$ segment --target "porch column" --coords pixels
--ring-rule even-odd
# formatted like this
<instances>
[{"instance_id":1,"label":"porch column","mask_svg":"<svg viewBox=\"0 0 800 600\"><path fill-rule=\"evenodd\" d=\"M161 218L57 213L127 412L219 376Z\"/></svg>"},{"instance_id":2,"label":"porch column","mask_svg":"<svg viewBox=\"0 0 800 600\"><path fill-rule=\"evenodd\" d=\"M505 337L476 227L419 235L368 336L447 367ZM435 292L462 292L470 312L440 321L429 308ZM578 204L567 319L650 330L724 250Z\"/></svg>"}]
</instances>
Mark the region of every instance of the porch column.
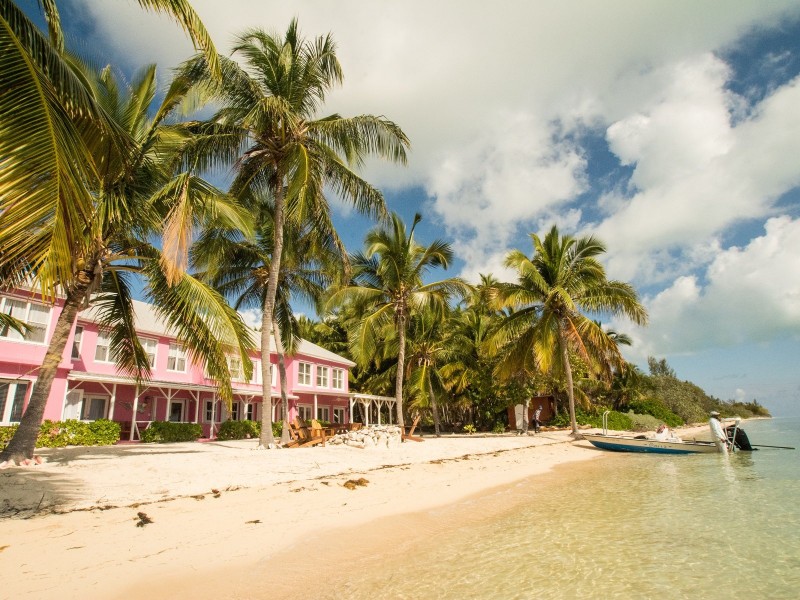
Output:
<instances>
[{"instance_id":1,"label":"porch column","mask_svg":"<svg viewBox=\"0 0 800 600\"><path fill-rule=\"evenodd\" d=\"M380 426L381 424L381 411L383 403L382 401L378 400L377 402L376 400L377 412L377 425Z\"/></svg>"},{"instance_id":2,"label":"porch column","mask_svg":"<svg viewBox=\"0 0 800 600\"><path fill-rule=\"evenodd\" d=\"M316 419L318 418L318 399L317 394L314 394L313 399L313 418Z\"/></svg>"},{"instance_id":3,"label":"porch column","mask_svg":"<svg viewBox=\"0 0 800 600\"><path fill-rule=\"evenodd\" d=\"M113 420L113 418L115 407L116 395L117 385L118 384L114 383L112 389L110 401L108 420Z\"/></svg>"},{"instance_id":4,"label":"porch column","mask_svg":"<svg viewBox=\"0 0 800 600\"><path fill-rule=\"evenodd\" d=\"M136 426L136 417L138 410L138 402L140 391L139 385L137 383L135 390L134 402L133 403L131 419L131 424L129 437L129 441L133 441L134 433Z\"/></svg>"},{"instance_id":5,"label":"porch column","mask_svg":"<svg viewBox=\"0 0 800 600\"><path fill-rule=\"evenodd\" d=\"M215 391L212 397L212 402L211 421L209 431L209 439L214 439L214 432L216 421L216 412L217 396Z\"/></svg>"},{"instance_id":6,"label":"porch column","mask_svg":"<svg viewBox=\"0 0 800 600\"><path fill-rule=\"evenodd\" d=\"M199 424L199 411L202 393L199 391L197 391L195 397L196 410L195 411L195 418L194 422Z\"/></svg>"},{"instance_id":7,"label":"porch column","mask_svg":"<svg viewBox=\"0 0 800 600\"><path fill-rule=\"evenodd\" d=\"M351 397L349 399L349 422L352 423L353 421L353 417L354 399L355 398Z\"/></svg>"}]
</instances>

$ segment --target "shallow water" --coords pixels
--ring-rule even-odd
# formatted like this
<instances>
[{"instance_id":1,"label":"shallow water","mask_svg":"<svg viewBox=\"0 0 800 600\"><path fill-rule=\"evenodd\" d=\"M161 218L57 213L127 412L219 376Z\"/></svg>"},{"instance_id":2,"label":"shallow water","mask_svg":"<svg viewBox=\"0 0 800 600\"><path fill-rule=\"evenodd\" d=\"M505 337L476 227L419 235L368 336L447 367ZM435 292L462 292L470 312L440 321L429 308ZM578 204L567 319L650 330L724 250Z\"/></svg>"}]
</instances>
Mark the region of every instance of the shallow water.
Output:
<instances>
[{"instance_id":1,"label":"shallow water","mask_svg":"<svg viewBox=\"0 0 800 600\"><path fill-rule=\"evenodd\" d=\"M764 449L751 453L687 456L615 454L598 461L562 467L545 486L538 477L469 502L427 513L422 521L430 529L426 540L388 545L396 551L355 560L332 597L353 599L434 598L438 600L480 598L729 598L786 599L800 597L800 450ZM746 429L752 443L800 447L800 417L748 422Z\"/></svg>"}]
</instances>

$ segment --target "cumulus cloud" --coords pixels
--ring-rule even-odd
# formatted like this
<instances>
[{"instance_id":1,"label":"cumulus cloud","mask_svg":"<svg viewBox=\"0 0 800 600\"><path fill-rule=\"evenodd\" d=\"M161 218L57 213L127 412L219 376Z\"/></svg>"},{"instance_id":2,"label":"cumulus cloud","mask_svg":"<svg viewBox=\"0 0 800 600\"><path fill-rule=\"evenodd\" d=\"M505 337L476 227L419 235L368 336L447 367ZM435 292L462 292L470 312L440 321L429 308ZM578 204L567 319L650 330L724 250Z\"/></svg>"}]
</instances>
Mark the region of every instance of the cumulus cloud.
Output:
<instances>
[{"instance_id":1,"label":"cumulus cloud","mask_svg":"<svg viewBox=\"0 0 800 600\"><path fill-rule=\"evenodd\" d=\"M650 325L645 329L634 329L631 334L635 342L629 353L634 361L641 362L648 355L658 356L699 352L709 348L761 343L774 339L800 339L800 221L784 216L770 219L766 223L764 235L757 237L744 247L733 247L718 253L707 269L705 284L694 276L680 276L664 290L644 300L650 315ZM631 331L631 324L616 322L613 327L621 331Z\"/></svg>"}]
</instances>

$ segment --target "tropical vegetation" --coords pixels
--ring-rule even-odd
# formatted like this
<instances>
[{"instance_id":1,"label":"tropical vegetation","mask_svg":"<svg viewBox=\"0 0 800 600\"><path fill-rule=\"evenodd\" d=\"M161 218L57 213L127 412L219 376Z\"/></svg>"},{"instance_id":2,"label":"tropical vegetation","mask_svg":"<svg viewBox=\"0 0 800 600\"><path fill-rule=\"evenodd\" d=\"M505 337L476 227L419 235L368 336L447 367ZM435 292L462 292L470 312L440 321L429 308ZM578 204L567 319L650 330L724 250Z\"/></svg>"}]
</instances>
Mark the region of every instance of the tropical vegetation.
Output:
<instances>
[{"instance_id":1,"label":"tropical vegetation","mask_svg":"<svg viewBox=\"0 0 800 600\"><path fill-rule=\"evenodd\" d=\"M171 13L202 51L181 66L162 98L157 95L155 66L146 66L126 82L109 66L98 70L66 51L55 1L40 0L50 31L45 36L12 0L0 0L0 70L7 93L0 94L0 276L5 287L32 286L50 303L60 296L64 304L29 403L0 460L31 458L55 371L78 313L91 307L111 337L111 351L120 369L139 380L148 378L151 369L134 329L132 306L135 284L219 385L222 399L230 399L230 353L249 377L252 339L236 310L259 309L263 398L271 398L270 349L275 339L280 369L304 337L354 361L350 386L367 393L395 396L396 422L403 427L409 409L436 431L503 431L510 407L546 396L552 399L555 425L599 424L600 413L612 409L612 425L627 428L701 421L710 409L746 417L769 414L757 403L722 402L677 377L664 358L648 360L649 375L625 361L621 348L632 340L602 321L622 316L638 327L647 323L647 314L631 284L608 279L601 261L606 246L594 237L574 237L553 227L542 236L531 232L532 253L510 250L504 264L516 274L510 283L484 273L475 285L442 274L455 259L451 245L441 238L425 243L417 237L418 214L409 227L398 214L388 212L382 192L356 173L370 156L403 164L411 143L398 125L383 116L320 116L328 93L344 80L332 35L304 39L294 19L283 34L252 29L237 36L231 57L219 55L189 3L182 0L138 0L141 7ZM348 253L334 225L330 208L334 195L376 221L360 252ZM261 424L224 425L220 436L258 436L261 446L273 447L277 433L271 410L262 410ZM165 425L150 433L163 441L198 433ZM206 119L188 120L184 111L211 103L214 112ZM230 171L230 189L219 190L203 177ZM320 320L294 314L298 299L315 308ZM0 327L24 330L26 324L0 314ZM288 413L286 379L281 373L284 423Z\"/></svg>"}]
</instances>

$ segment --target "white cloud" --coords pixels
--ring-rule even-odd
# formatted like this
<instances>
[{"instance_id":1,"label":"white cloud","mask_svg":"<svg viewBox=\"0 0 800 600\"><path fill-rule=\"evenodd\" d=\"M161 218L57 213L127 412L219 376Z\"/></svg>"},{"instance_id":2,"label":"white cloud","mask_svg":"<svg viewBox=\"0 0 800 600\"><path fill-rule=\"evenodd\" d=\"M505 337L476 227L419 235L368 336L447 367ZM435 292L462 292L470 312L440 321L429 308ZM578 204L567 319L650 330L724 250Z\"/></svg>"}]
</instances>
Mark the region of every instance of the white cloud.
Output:
<instances>
[{"instance_id":1,"label":"white cloud","mask_svg":"<svg viewBox=\"0 0 800 600\"><path fill-rule=\"evenodd\" d=\"M648 328L634 330L631 334L635 341L630 353L633 360L640 361L648 355L658 356L699 352L709 348L763 343L772 339L789 338L800 339L800 221L785 216L767 220L764 235L754 239L744 248L735 247L719 252L709 266L704 285L695 276L681 276L673 284L645 302L651 316ZM631 324L616 322L613 327L621 331L631 331Z\"/></svg>"}]
</instances>

